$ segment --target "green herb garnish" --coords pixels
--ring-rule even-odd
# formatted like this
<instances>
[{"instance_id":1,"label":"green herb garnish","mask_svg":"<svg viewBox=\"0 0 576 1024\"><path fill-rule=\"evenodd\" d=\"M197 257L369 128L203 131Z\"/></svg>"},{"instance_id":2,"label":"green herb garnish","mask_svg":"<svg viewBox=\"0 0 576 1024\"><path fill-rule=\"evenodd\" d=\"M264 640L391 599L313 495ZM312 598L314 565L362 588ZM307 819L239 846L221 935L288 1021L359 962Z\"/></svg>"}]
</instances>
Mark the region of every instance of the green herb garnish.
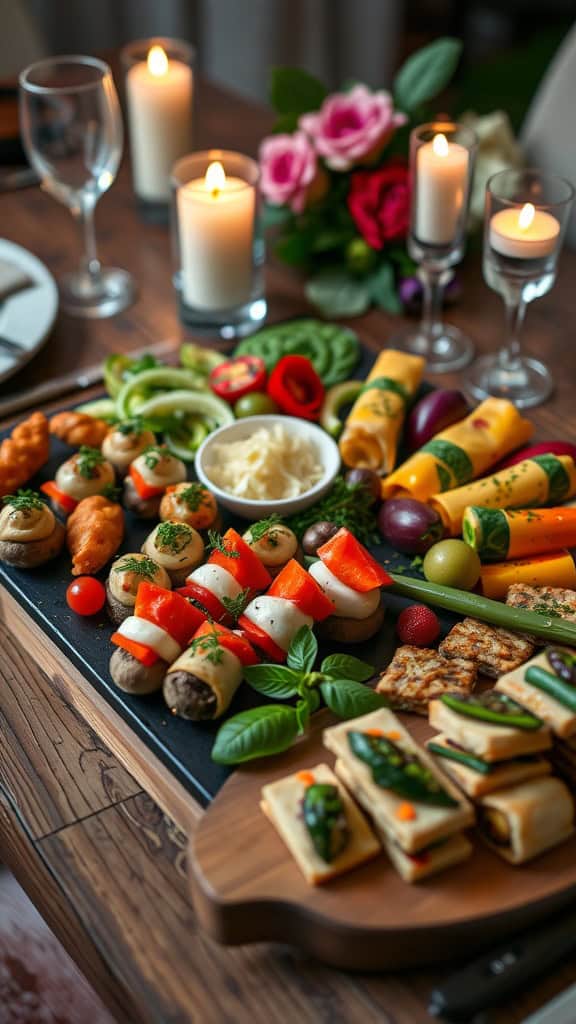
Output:
<instances>
[{"instance_id":1,"label":"green herb garnish","mask_svg":"<svg viewBox=\"0 0 576 1024\"><path fill-rule=\"evenodd\" d=\"M350 833L343 804L337 785L314 783L307 787L302 804L304 822L316 853L327 863L331 863L346 847L350 838Z\"/></svg>"},{"instance_id":2,"label":"green herb garnish","mask_svg":"<svg viewBox=\"0 0 576 1024\"><path fill-rule=\"evenodd\" d=\"M397 743L386 737L352 730L347 733L347 738L350 749L355 756L370 767L375 784L382 788L389 789L399 796L432 806L454 807L458 805L456 800L444 789L434 774L416 754L404 750Z\"/></svg>"},{"instance_id":3,"label":"green herb garnish","mask_svg":"<svg viewBox=\"0 0 576 1024\"><path fill-rule=\"evenodd\" d=\"M92 479L98 475L98 469L105 461L103 456L100 450L89 446L81 446L76 457L76 467L80 475L86 479Z\"/></svg>"},{"instance_id":4,"label":"green herb garnish","mask_svg":"<svg viewBox=\"0 0 576 1024\"><path fill-rule=\"evenodd\" d=\"M144 425L142 417L138 416L134 416L117 424L114 429L125 436L133 435L138 436L144 429Z\"/></svg>"},{"instance_id":5,"label":"green herb garnish","mask_svg":"<svg viewBox=\"0 0 576 1024\"><path fill-rule=\"evenodd\" d=\"M330 492L318 502L303 512L289 518L287 524L300 540L307 528L319 521L331 521L340 527L347 527L363 544L378 543L380 539L377 527L377 521L372 499L366 488L360 484L352 485L347 484L342 477L337 477Z\"/></svg>"},{"instance_id":6,"label":"green herb garnish","mask_svg":"<svg viewBox=\"0 0 576 1024\"><path fill-rule=\"evenodd\" d=\"M110 501L114 503L118 503L122 492L121 488L109 482L101 491L101 495L106 498Z\"/></svg>"},{"instance_id":7,"label":"green herb garnish","mask_svg":"<svg viewBox=\"0 0 576 1024\"><path fill-rule=\"evenodd\" d=\"M32 490L26 489L21 489L15 494L10 494L3 497L2 500L3 504L12 506L14 510L27 512L33 510L39 510L45 507L45 504L37 493Z\"/></svg>"},{"instance_id":8,"label":"green herb garnish","mask_svg":"<svg viewBox=\"0 0 576 1024\"><path fill-rule=\"evenodd\" d=\"M196 512L202 506L209 506L210 504L206 489L203 485L197 482L192 482L174 495L177 499L185 504L191 512Z\"/></svg>"},{"instance_id":9,"label":"green herb garnish","mask_svg":"<svg viewBox=\"0 0 576 1024\"><path fill-rule=\"evenodd\" d=\"M235 623L242 613L247 603L250 592L250 588L246 586L236 597L232 598L222 595L220 599L226 610Z\"/></svg>"},{"instance_id":10,"label":"green herb garnish","mask_svg":"<svg viewBox=\"0 0 576 1024\"><path fill-rule=\"evenodd\" d=\"M149 445L141 454L147 467L148 468L154 470L158 464L168 453L166 449L156 445Z\"/></svg>"},{"instance_id":11,"label":"green herb garnish","mask_svg":"<svg viewBox=\"0 0 576 1024\"><path fill-rule=\"evenodd\" d=\"M213 530L208 530L208 538L209 542L207 546L207 552L213 552L217 551L227 557L235 559L239 557L239 552L226 546L226 541L219 533Z\"/></svg>"},{"instance_id":12,"label":"green herb garnish","mask_svg":"<svg viewBox=\"0 0 576 1024\"><path fill-rule=\"evenodd\" d=\"M189 646L189 651L194 654L200 654L207 660L216 665L222 663L223 659L223 650L219 640L219 634L214 630L194 639Z\"/></svg>"},{"instance_id":13,"label":"green herb garnish","mask_svg":"<svg viewBox=\"0 0 576 1024\"><path fill-rule=\"evenodd\" d=\"M271 547L278 547L277 530L273 529L282 524L281 516L275 513L267 518L258 521L251 525L249 530L252 543L258 542L268 534L268 542Z\"/></svg>"},{"instance_id":14,"label":"green herb garnish","mask_svg":"<svg viewBox=\"0 0 576 1024\"><path fill-rule=\"evenodd\" d=\"M167 521L159 524L156 530L155 545L159 550L164 549L176 554L180 553L190 541L193 535L191 527L186 524Z\"/></svg>"},{"instance_id":15,"label":"green herb garnish","mask_svg":"<svg viewBox=\"0 0 576 1024\"><path fill-rule=\"evenodd\" d=\"M127 555L122 560L113 570L115 572L129 572L142 577L150 582L154 579L158 570L158 566L153 559L146 557L139 558L134 556Z\"/></svg>"}]
</instances>

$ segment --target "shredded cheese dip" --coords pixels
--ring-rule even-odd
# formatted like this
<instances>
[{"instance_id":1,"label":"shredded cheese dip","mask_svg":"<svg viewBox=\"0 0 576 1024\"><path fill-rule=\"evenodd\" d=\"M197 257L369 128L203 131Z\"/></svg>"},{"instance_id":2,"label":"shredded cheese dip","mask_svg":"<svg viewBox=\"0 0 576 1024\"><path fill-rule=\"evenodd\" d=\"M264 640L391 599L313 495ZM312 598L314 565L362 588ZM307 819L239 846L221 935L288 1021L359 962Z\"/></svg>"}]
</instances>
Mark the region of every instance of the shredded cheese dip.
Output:
<instances>
[{"instance_id":1,"label":"shredded cheese dip","mask_svg":"<svg viewBox=\"0 0 576 1024\"><path fill-rule=\"evenodd\" d=\"M289 431L281 424L276 424L270 428L260 428L246 439L222 444L214 444L212 448L213 462L205 468L209 479L222 490L241 498L257 500L269 500L293 498L305 493L322 478L323 470L315 445L301 436Z\"/></svg>"}]
</instances>

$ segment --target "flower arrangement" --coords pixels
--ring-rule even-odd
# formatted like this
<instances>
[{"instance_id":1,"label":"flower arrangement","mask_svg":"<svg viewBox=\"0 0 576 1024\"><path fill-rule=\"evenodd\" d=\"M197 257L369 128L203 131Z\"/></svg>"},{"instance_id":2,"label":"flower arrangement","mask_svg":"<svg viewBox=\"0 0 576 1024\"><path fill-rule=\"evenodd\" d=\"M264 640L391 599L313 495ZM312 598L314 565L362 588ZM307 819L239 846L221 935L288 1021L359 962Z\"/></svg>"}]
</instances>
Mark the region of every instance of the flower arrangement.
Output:
<instances>
[{"instance_id":1,"label":"flower arrangement","mask_svg":"<svg viewBox=\"0 0 576 1024\"><path fill-rule=\"evenodd\" d=\"M278 117L273 134L263 140L260 148L261 186L266 205L266 223L277 227L276 256L307 273L306 296L323 314L333 317L362 315L372 303L394 314L402 310L402 284L415 270L404 244L409 225L410 189L407 160L408 125L424 116L426 104L448 84L459 60L461 45L457 39L442 38L411 55L396 75L391 93L384 90L373 91L359 82L329 96L321 82L301 69L275 68L272 74L271 100Z\"/></svg>"}]
</instances>

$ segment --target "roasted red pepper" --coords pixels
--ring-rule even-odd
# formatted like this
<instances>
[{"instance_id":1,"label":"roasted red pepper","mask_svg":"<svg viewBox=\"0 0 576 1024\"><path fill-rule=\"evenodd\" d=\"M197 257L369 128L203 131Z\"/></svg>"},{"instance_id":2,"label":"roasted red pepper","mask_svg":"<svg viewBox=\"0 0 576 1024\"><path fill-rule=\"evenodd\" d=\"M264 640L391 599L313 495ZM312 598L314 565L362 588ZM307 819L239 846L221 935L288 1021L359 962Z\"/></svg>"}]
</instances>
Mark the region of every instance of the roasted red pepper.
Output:
<instances>
[{"instance_id":1,"label":"roasted red pepper","mask_svg":"<svg viewBox=\"0 0 576 1024\"><path fill-rule=\"evenodd\" d=\"M382 586L390 585L393 581L385 571L362 544L358 541L348 529L343 527L327 542L317 549L317 553L319 557L335 576L343 583L360 593L364 593Z\"/></svg>"},{"instance_id":2,"label":"roasted red pepper","mask_svg":"<svg viewBox=\"0 0 576 1024\"><path fill-rule=\"evenodd\" d=\"M39 489L45 494L54 502L59 505L64 512L68 514L73 512L78 505L78 501L63 491L58 488L54 481L47 481L41 485Z\"/></svg>"},{"instance_id":3,"label":"roasted red pepper","mask_svg":"<svg viewBox=\"0 0 576 1024\"><path fill-rule=\"evenodd\" d=\"M243 589L248 587L252 591L263 591L271 584L271 577L264 565L235 529L231 528L226 531L221 540L221 544L213 550L209 557L208 562L222 567L229 572Z\"/></svg>"},{"instance_id":4,"label":"roasted red pepper","mask_svg":"<svg viewBox=\"0 0 576 1024\"><path fill-rule=\"evenodd\" d=\"M280 663L286 662L286 652L263 630L252 622L246 616L241 615L238 620L238 627L251 643L265 654L273 661Z\"/></svg>"},{"instance_id":5,"label":"roasted red pepper","mask_svg":"<svg viewBox=\"0 0 576 1024\"><path fill-rule=\"evenodd\" d=\"M209 378L210 386L216 395L232 404L245 395L255 391L261 391L265 390L267 372L264 361L258 356L250 355L240 355L232 358L220 364L211 371Z\"/></svg>"},{"instance_id":6,"label":"roasted red pepper","mask_svg":"<svg viewBox=\"0 0 576 1024\"><path fill-rule=\"evenodd\" d=\"M190 581L176 591L180 595L185 598L189 598L204 609L207 615L216 622L227 624L232 622L232 618L224 606L216 596L210 590L194 581Z\"/></svg>"},{"instance_id":7,"label":"roasted red pepper","mask_svg":"<svg viewBox=\"0 0 576 1024\"><path fill-rule=\"evenodd\" d=\"M309 359L304 356L295 354L282 357L271 372L268 383L268 394L285 414L305 419L314 420L319 418L325 391L322 381Z\"/></svg>"},{"instance_id":8,"label":"roasted red pepper","mask_svg":"<svg viewBox=\"0 0 576 1024\"><path fill-rule=\"evenodd\" d=\"M217 634L219 644L237 657L243 665L250 665L258 663L259 659L247 638L240 633L235 632L219 624L205 622L197 631L194 636L194 639L213 633Z\"/></svg>"},{"instance_id":9,"label":"roasted red pepper","mask_svg":"<svg viewBox=\"0 0 576 1024\"><path fill-rule=\"evenodd\" d=\"M135 616L146 620L164 629L182 648L186 646L194 634L206 619L203 613L177 592L171 591L149 582L143 581L139 585L136 597L134 612Z\"/></svg>"},{"instance_id":10,"label":"roasted red pepper","mask_svg":"<svg viewBox=\"0 0 576 1024\"><path fill-rule=\"evenodd\" d=\"M128 638L118 632L114 632L111 637L111 642L125 650L146 667L152 666L159 660L159 656L149 647Z\"/></svg>"},{"instance_id":11,"label":"roasted red pepper","mask_svg":"<svg viewBox=\"0 0 576 1024\"><path fill-rule=\"evenodd\" d=\"M139 496L142 500L146 500L155 497L164 493L165 488L151 485L146 482L144 478L132 463L129 469L129 474L136 490Z\"/></svg>"},{"instance_id":12,"label":"roasted red pepper","mask_svg":"<svg viewBox=\"0 0 576 1024\"><path fill-rule=\"evenodd\" d=\"M267 596L284 598L294 603L303 614L312 616L317 621L321 621L334 613L334 605L326 596L317 583L296 560L292 559L283 568L275 579L267 592Z\"/></svg>"}]
</instances>

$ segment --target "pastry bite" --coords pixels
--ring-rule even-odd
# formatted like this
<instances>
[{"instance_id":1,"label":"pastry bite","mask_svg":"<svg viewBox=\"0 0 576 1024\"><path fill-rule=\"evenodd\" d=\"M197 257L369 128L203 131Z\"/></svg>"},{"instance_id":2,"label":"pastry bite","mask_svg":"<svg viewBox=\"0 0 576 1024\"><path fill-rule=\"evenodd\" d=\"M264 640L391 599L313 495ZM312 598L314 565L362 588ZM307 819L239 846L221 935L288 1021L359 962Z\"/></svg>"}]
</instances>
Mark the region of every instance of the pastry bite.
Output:
<instances>
[{"instance_id":1,"label":"pastry bite","mask_svg":"<svg viewBox=\"0 0 576 1024\"><path fill-rule=\"evenodd\" d=\"M432 726L445 734L449 739L469 752L490 763L547 750L552 746L551 731L536 717L505 694L492 690L476 696L460 697L454 694L445 694L439 699L432 700L429 706L429 721Z\"/></svg>"},{"instance_id":2,"label":"pastry bite","mask_svg":"<svg viewBox=\"0 0 576 1024\"><path fill-rule=\"evenodd\" d=\"M49 423L49 432L71 447L89 446L95 448L100 448L110 428L109 423L82 412L68 410L56 414L51 417Z\"/></svg>"},{"instance_id":3,"label":"pastry bite","mask_svg":"<svg viewBox=\"0 0 576 1024\"><path fill-rule=\"evenodd\" d=\"M454 626L440 644L438 650L446 658L466 659L475 663L478 672L483 675L496 678L513 670L528 660L534 652L534 645L530 640L510 631L492 626L471 618L465 618Z\"/></svg>"},{"instance_id":4,"label":"pastry bite","mask_svg":"<svg viewBox=\"0 0 576 1024\"><path fill-rule=\"evenodd\" d=\"M244 666L257 663L258 658L246 637L215 623L204 622L195 633L188 646L170 666L164 679L163 688L164 699L173 715L195 721L210 721L220 717L228 708L243 678Z\"/></svg>"},{"instance_id":5,"label":"pastry bite","mask_svg":"<svg viewBox=\"0 0 576 1024\"><path fill-rule=\"evenodd\" d=\"M34 412L25 420L14 427L9 437L4 438L0 444L0 497L11 493L25 484L45 463L49 456L50 445L48 421L42 412Z\"/></svg>"},{"instance_id":6,"label":"pastry bite","mask_svg":"<svg viewBox=\"0 0 576 1024\"><path fill-rule=\"evenodd\" d=\"M96 574L116 553L124 537L124 514L122 508L117 504L100 495L94 495L80 501L68 519L66 527L66 541L73 561L72 576Z\"/></svg>"},{"instance_id":7,"label":"pastry bite","mask_svg":"<svg viewBox=\"0 0 576 1024\"><path fill-rule=\"evenodd\" d=\"M296 534L286 525L282 523L277 515L273 515L267 519L261 520L253 524L243 533L243 538L269 572L272 577L276 577L286 564L293 558L302 563L303 553Z\"/></svg>"},{"instance_id":8,"label":"pastry bite","mask_svg":"<svg viewBox=\"0 0 576 1024\"><path fill-rule=\"evenodd\" d=\"M407 645L403 645L397 649L390 664L380 675L375 689L386 697L391 707L427 716L430 701L447 692L457 693L466 695L472 692L476 678L476 667L473 661L460 658L446 658L436 650Z\"/></svg>"},{"instance_id":9,"label":"pastry bite","mask_svg":"<svg viewBox=\"0 0 576 1024\"><path fill-rule=\"evenodd\" d=\"M478 826L481 836L495 852L508 862L514 864L522 864L566 840L574 833L574 802L569 790L561 780L551 776L546 776L527 781L482 797L478 805Z\"/></svg>"},{"instance_id":10,"label":"pastry bite","mask_svg":"<svg viewBox=\"0 0 576 1024\"><path fill-rule=\"evenodd\" d=\"M568 649L554 647L542 652L519 668L501 677L496 686L497 691L508 695L543 721L559 738L568 738L576 735L576 692L574 684L576 680L576 653ZM568 671L568 679L558 674L557 669L563 670L562 660Z\"/></svg>"},{"instance_id":11,"label":"pastry bite","mask_svg":"<svg viewBox=\"0 0 576 1024\"><path fill-rule=\"evenodd\" d=\"M309 573L332 604L332 615L323 620L318 634L326 639L342 643L364 643L378 632L384 622L384 609L382 601L381 587L390 584L390 577L362 544L346 528L342 528L316 551L320 559L309 567Z\"/></svg>"},{"instance_id":12,"label":"pastry bite","mask_svg":"<svg viewBox=\"0 0 576 1024\"><path fill-rule=\"evenodd\" d=\"M261 808L288 848L307 882L312 885L321 884L356 867L377 855L380 850L380 844L365 818L336 775L326 764L318 764L311 768L298 771L263 787Z\"/></svg>"},{"instance_id":13,"label":"pastry bite","mask_svg":"<svg viewBox=\"0 0 576 1024\"><path fill-rule=\"evenodd\" d=\"M427 741L427 748L437 759L442 768L471 799L476 799L486 794L529 779L550 774L552 765L545 759L537 755L527 755L490 763L475 755L449 740L444 734L438 734Z\"/></svg>"},{"instance_id":14,"label":"pastry bite","mask_svg":"<svg viewBox=\"0 0 576 1024\"><path fill-rule=\"evenodd\" d=\"M51 510L36 492L29 490L20 490L15 494L5 496L0 502L0 560L21 569L31 569L46 563L57 556L62 549L65 538L65 531L63 526L55 517Z\"/></svg>"},{"instance_id":15,"label":"pastry bite","mask_svg":"<svg viewBox=\"0 0 576 1024\"><path fill-rule=\"evenodd\" d=\"M185 523L179 522L165 521L158 524L147 537L141 548L143 554L153 559L166 570L174 587L183 587L188 574L203 561L205 549L203 540L197 530Z\"/></svg>"},{"instance_id":16,"label":"pastry bite","mask_svg":"<svg viewBox=\"0 0 576 1024\"><path fill-rule=\"evenodd\" d=\"M106 583L106 608L113 623L118 625L133 613L138 589L141 582L146 581L167 590L171 589L171 580L166 570L151 558L139 552L122 554L112 565Z\"/></svg>"},{"instance_id":17,"label":"pastry bite","mask_svg":"<svg viewBox=\"0 0 576 1024\"><path fill-rule=\"evenodd\" d=\"M102 452L104 456L114 467L118 476L122 479L126 474L130 465L141 453L155 444L155 437L153 432L143 427L141 420L134 418L117 424L112 428L108 427L102 442Z\"/></svg>"},{"instance_id":18,"label":"pastry bite","mask_svg":"<svg viewBox=\"0 0 576 1024\"><path fill-rule=\"evenodd\" d=\"M198 531L219 530L221 526L221 517L214 494L197 481L191 482L185 481L178 484L169 486L161 500L160 507L160 519L185 523Z\"/></svg>"},{"instance_id":19,"label":"pastry bite","mask_svg":"<svg viewBox=\"0 0 576 1024\"><path fill-rule=\"evenodd\" d=\"M64 517L69 516L83 499L104 494L114 486L115 476L113 467L96 448L82 446L78 452L59 467L54 480L41 485L40 490L48 496L54 511Z\"/></svg>"},{"instance_id":20,"label":"pastry bite","mask_svg":"<svg viewBox=\"0 0 576 1024\"><path fill-rule=\"evenodd\" d=\"M140 518L158 518L161 500L168 486L183 482L186 478L187 471L184 462L172 455L167 448L156 445L150 445L130 463L129 469L123 485L123 500L127 508Z\"/></svg>"}]
</instances>

